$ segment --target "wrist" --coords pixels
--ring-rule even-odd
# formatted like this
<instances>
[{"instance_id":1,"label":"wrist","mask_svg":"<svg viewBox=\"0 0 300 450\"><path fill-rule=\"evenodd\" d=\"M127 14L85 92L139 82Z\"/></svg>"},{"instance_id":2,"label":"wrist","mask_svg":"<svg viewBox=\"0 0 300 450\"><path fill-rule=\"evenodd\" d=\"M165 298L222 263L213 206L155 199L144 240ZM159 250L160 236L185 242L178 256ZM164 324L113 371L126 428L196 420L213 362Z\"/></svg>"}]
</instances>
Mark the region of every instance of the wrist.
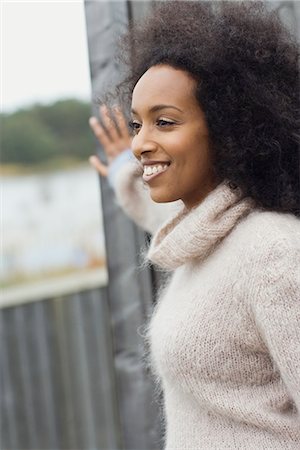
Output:
<instances>
[{"instance_id":1,"label":"wrist","mask_svg":"<svg viewBox=\"0 0 300 450\"><path fill-rule=\"evenodd\" d=\"M135 161L135 158L130 147L118 155L112 162L109 166L108 171L108 181L110 185L114 190L115 187L115 180L120 169L126 164L131 161Z\"/></svg>"}]
</instances>

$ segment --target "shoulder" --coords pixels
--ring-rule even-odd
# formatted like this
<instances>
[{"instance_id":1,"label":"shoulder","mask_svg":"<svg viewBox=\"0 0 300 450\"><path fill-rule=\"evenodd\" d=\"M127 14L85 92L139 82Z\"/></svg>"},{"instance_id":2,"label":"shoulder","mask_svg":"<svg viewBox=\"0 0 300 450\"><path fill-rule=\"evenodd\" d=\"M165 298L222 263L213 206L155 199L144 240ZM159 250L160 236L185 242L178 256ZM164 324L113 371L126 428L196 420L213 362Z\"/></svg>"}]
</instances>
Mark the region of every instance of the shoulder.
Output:
<instances>
[{"instance_id":1,"label":"shoulder","mask_svg":"<svg viewBox=\"0 0 300 450\"><path fill-rule=\"evenodd\" d=\"M253 248L254 251L265 252L275 247L279 247L287 250L300 248L300 219L289 213L280 213L272 211L266 211L259 209L254 209L240 224L236 231L236 235L243 243L249 249Z\"/></svg>"},{"instance_id":2,"label":"shoulder","mask_svg":"<svg viewBox=\"0 0 300 450\"><path fill-rule=\"evenodd\" d=\"M300 261L300 219L291 214L272 212L255 209L240 224L236 232L236 236L240 244L239 249L240 262L243 266L249 283L259 289L262 286L267 289L273 289L276 285L290 284L297 285L297 289L300 289L300 273L299 269Z\"/></svg>"}]
</instances>

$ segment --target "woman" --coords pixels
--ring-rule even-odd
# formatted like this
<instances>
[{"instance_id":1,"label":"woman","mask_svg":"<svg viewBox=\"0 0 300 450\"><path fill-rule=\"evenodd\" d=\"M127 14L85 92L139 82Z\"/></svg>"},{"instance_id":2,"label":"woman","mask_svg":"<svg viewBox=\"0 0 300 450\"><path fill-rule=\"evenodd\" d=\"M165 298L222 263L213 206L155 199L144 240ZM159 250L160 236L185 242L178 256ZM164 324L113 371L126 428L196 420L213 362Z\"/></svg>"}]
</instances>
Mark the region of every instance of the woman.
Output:
<instances>
[{"instance_id":1,"label":"woman","mask_svg":"<svg viewBox=\"0 0 300 450\"><path fill-rule=\"evenodd\" d=\"M276 15L257 3L215 2L172 2L163 3L123 41L126 50L133 42L135 50L132 73L120 88L130 86L132 142L121 112L116 109L113 121L107 109L102 109L102 124L93 117L89 123L107 152L110 169L93 156L91 162L103 176L108 174L120 204L137 223L155 233L146 258L158 267L173 273L169 282L161 290L159 299L147 328L153 373L164 394L164 410L166 422L165 449L300 449L300 235L299 144L299 49ZM129 152L123 149L130 146L138 163L127 160Z\"/></svg>"}]
</instances>

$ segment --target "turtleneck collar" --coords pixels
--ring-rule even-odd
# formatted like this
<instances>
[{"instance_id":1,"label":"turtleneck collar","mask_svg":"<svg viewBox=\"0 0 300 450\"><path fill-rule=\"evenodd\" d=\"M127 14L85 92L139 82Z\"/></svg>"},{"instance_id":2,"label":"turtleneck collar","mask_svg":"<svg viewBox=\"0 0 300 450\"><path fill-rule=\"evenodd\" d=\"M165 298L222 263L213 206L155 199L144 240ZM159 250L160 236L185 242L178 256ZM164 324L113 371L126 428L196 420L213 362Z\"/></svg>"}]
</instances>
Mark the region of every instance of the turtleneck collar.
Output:
<instances>
[{"instance_id":1,"label":"turtleneck collar","mask_svg":"<svg viewBox=\"0 0 300 450\"><path fill-rule=\"evenodd\" d=\"M249 197L243 197L241 190L238 188L232 191L228 185L228 182L224 181L209 193L199 205L189 210L185 207L174 217L164 224L153 237L147 256L148 260L162 268L168 270L173 270L193 259L201 260L205 259L229 232L242 217L246 216L255 205L254 200Z\"/></svg>"}]
</instances>

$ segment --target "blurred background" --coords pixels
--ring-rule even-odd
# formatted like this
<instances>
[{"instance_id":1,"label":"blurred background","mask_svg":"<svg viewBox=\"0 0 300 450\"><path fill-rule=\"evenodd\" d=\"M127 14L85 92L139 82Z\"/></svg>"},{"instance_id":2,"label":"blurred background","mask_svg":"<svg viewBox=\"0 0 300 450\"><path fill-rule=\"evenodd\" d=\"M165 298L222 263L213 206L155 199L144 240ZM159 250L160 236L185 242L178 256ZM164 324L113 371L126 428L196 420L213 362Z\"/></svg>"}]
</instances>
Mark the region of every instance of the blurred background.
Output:
<instances>
[{"instance_id":1,"label":"blurred background","mask_svg":"<svg viewBox=\"0 0 300 450\"><path fill-rule=\"evenodd\" d=\"M96 151L103 158L103 151L96 142L88 125L88 117L98 114L97 98L122 76L122 69L114 58L116 42L121 33L151 10L154 1L49 0L27 1L3 0L1 4L1 213L1 285L0 308L1 352L1 430L0 434L1 450L22 449L152 450L162 448L162 399L154 393L154 384L145 362L146 349L143 339L143 325L151 313L160 276L152 270L139 268L141 262L140 249L144 247L149 238L123 215L115 201L111 188L88 166L87 157ZM279 10L282 19L299 39L300 35L300 3L296 1L269 1L268 6Z\"/></svg>"},{"instance_id":2,"label":"blurred background","mask_svg":"<svg viewBox=\"0 0 300 450\"><path fill-rule=\"evenodd\" d=\"M92 282L99 284L100 278L104 284L107 278L101 208L97 177L88 165L87 158L93 152L94 140L87 124L91 111L91 89L83 2L15 2L5 1L2 5L2 66L1 161L0 173L2 181L3 203L3 261L1 275L2 296L1 304L9 305L17 301L33 300L32 295L42 297L66 285L87 286Z\"/></svg>"}]
</instances>

